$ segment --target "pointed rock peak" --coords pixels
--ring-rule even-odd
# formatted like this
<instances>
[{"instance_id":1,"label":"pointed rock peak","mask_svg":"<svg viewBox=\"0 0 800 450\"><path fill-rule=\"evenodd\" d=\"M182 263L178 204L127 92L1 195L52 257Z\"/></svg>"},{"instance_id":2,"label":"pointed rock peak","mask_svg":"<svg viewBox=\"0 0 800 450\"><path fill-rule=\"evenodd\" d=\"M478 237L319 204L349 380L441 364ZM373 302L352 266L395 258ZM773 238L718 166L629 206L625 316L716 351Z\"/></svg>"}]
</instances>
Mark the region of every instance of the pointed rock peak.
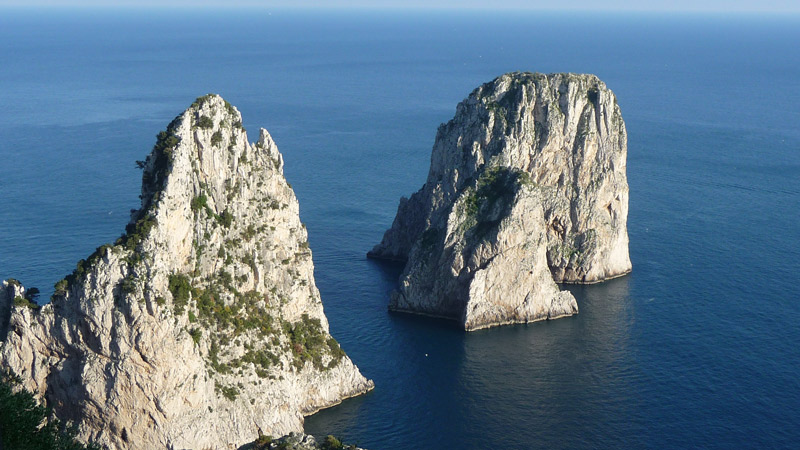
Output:
<instances>
[{"instance_id":1,"label":"pointed rock peak","mask_svg":"<svg viewBox=\"0 0 800 450\"><path fill-rule=\"evenodd\" d=\"M12 329L0 350L0 364L17 372L29 390L45 394L58 419L79 422L82 436L111 449L129 448L132 441L140 448L235 448L256 438L260 432L275 436L302 430L303 416L372 389L373 383L363 377L331 335L314 279L312 255L296 197L282 174L283 159L269 133L261 129L257 143L249 143L238 110L213 93L199 98L160 133L151 154L138 164L143 170L141 205L117 243L100 247L55 287L54 301L38 310L9 306L18 291L0 286L0 333Z\"/></svg>"},{"instance_id":2,"label":"pointed rock peak","mask_svg":"<svg viewBox=\"0 0 800 450\"><path fill-rule=\"evenodd\" d=\"M226 174L216 170L219 164L203 164L204 160L211 160L217 163L224 162L236 166L243 152L247 150L247 138L246 131L242 125L242 116L236 108L216 94L208 94L195 100L189 108L171 122L165 130L158 133L156 144L147 159L139 164L144 170L142 185L142 210L148 210L154 196L165 188L168 175L172 173L175 165L185 163L181 158L188 159L192 167L202 172L199 179L218 178ZM194 151L179 151L183 149L189 149ZM202 164L195 164L198 160Z\"/></svg>"},{"instance_id":3,"label":"pointed rock peak","mask_svg":"<svg viewBox=\"0 0 800 450\"><path fill-rule=\"evenodd\" d=\"M282 155L278 150L271 136L266 129L262 128L260 130L259 138L256 144L256 147L265 151L267 155L273 162L275 169L282 174L284 164Z\"/></svg>"}]
</instances>

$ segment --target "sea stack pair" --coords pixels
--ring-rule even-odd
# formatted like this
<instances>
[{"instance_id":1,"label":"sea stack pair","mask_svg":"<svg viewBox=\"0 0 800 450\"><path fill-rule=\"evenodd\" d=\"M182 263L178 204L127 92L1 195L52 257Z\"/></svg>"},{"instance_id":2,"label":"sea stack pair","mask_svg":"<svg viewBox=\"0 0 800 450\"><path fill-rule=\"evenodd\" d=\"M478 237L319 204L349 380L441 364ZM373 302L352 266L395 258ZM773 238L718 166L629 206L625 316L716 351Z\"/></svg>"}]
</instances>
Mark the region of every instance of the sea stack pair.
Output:
<instances>
[{"instance_id":1,"label":"sea stack pair","mask_svg":"<svg viewBox=\"0 0 800 450\"><path fill-rule=\"evenodd\" d=\"M296 197L283 176L283 159L269 134L263 128L255 145L248 142L239 111L217 95L201 97L159 134L153 152L138 165L143 169L141 207L133 213L125 233L112 245L102 245L56 286L51 303L38 307L18 280L4 281L0 288L0 366L20 376L23 386L44 400L59 420L78 423L79 438L112 449L189 448L236 448L263 435L277 436L302 431L303 416L374 388L332 339L313 275L313 263ZM391 308L458 319L465 329L559 317L578 312L574 297L558 289L556 282L592 283L630 272L626 226L628 191L625 173L626 133L614 95L596 77L587 75L513 73L481 86L459 105L454 119L439 128L426 185L408 200L402 198L395 223L369 256L408 261Z\"/></svg>"}]
</instances>

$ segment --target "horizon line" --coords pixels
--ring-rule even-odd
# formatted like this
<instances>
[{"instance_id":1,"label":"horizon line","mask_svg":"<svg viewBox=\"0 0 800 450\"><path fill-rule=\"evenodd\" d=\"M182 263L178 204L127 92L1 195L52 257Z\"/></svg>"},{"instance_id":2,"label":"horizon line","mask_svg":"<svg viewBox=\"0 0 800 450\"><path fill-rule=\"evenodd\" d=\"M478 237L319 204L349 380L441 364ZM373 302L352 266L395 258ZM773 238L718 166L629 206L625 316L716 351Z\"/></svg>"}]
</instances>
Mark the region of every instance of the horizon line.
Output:
<instances>
[{"instance_id":1,"label":"horizon line","mask_svg":"<svg viewBox=\"0 0 800 450\"><path fill-rule=\"evenodd\" d=\"M705 8L677 9L667 8L623 8L601 7L562 7L558 8L537 6L527 7L511 6L491 7L474 5L460 6L425 6L415 5L411 6L391 5L376 6L372 5L337 5L333 6L287 5L275 6L244 4L213 5L209 4L151 4L133 3L58 5L26 2L12 3L0 2L0 10L40 11L44 10L61 11L67 10L80 11L100 10L109 11L177 11L293 11L314 12L353 11L376 12L384 11L391 12L537 12L560 13L615 13L632 14L651 13L687 15L696 14L739 15L747 14L770 15L800 15L800 6L796 9L742 8L727 9Z\"/></svg>"}]
</instances>

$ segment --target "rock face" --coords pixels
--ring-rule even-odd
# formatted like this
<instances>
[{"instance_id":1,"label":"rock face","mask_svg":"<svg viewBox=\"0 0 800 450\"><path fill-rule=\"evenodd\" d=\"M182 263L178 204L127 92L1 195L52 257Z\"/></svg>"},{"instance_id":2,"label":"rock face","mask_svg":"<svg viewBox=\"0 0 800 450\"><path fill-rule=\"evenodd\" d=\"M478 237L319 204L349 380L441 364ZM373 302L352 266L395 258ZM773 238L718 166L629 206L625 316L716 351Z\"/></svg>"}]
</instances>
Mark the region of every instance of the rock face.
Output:
<instances>
[{"instance_id":1,"label":"rock face","mask_svg":"<svg viewBox=\"0 0 800 450\"><path fill-rule=\"evenodd\" d=\"M52 302L38 309L14 301L23 287L4 283L0 288L0 336L5 338L0 351L0 362L21 376L26 388L41 395L59 419L80 423L80 436L112 449L193 448L235 448L263 434L277 436L302 430L303 416L369 390L374 384L363 377L331 336L313 275L313 266L305 226L299 221L298 202L283 175L283 160L268 132L262 129L257 143L249 144L238 111L217 95L201 97L162 132L151 154L138 164L143 168L142 205L117 243L103 246L77 266L73 274L56 284Z\"/></svg>"},{"instance_id":2,"label":"rock face","mask_svg":"<svg viewBox=\"0 0 800 450\"><path fill-rule=\"evenodd\" d=\"M393 293L390 308L458 319L467 330L495 325L554 318L577 313L577 305L570 293L559 292L555 283L595 283L628 273L631 269L627 237L628 188L626 176L627 135L615 95L594 75L509 73L479 87L458 105L455 117L438 129L426 185L408 199L402 197L394 223L368 257L407 261L399 292Z\"/></svg>"}]
</instances>

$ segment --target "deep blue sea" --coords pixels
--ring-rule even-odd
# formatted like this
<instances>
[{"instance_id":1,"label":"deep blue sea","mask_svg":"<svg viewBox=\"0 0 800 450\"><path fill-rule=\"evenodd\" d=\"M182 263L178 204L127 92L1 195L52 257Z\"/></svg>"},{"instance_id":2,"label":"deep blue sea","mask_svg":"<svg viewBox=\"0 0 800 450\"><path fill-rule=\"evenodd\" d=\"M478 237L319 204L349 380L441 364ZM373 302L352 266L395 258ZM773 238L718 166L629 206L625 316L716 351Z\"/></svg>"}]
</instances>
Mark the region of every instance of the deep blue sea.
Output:
<instances>
[{"instance_id":1,"label":"deep blue sea","mask_svg":"<svg viewBox=\"0 0 800 450\"><path fill-rule=\"evenodd\" d=\"M261 125L270 131L285 158L286 175L300 200L302 220L308 225L318 284L333 333L366 376L375 380L375 391L308 418L306 432L336 435L370 449L679 448L797 448L800 444L800 43L800 16L740 16L637 14L254 10L198 11L0 10L0 278L15 277L49 295L53 285L99 245L118 238L138 200L141 173L133 164L151 150L157 132L202 94L217 92L239 108L253 141ZM566 319L465 333L449 322L387 312L388 292L395 287L400 268L364 258L392 221L400 196L411 194L424 183L437 126L453 117L456 104L477 86L507 71L596 73L616 93L629 132L630 250L634 268L631 275L599 285L568 287L578 299L581 314Z\"/></svg>"}]
</instances>

